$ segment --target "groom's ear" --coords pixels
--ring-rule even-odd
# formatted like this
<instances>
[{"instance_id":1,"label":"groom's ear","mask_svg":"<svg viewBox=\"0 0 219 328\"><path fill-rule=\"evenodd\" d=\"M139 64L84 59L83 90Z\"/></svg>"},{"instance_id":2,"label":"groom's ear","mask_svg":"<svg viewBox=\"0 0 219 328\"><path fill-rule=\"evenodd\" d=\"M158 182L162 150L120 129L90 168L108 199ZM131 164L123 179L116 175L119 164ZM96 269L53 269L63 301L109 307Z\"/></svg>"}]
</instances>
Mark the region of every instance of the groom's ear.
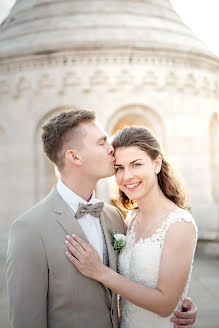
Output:
<instances>
[{"instance_id":1,"label":"groom's ear","mask_svg":"<svg viewBox=\"0 0 219 328\"><path fill-rule=\"evenodd\" d=\"M73 164L77 166L81 166L82 162L81 164L81 158L80 154L77 150L73 149L70 149L66 151L65 156L68 161Z\"/></svg>"}]
</instances>

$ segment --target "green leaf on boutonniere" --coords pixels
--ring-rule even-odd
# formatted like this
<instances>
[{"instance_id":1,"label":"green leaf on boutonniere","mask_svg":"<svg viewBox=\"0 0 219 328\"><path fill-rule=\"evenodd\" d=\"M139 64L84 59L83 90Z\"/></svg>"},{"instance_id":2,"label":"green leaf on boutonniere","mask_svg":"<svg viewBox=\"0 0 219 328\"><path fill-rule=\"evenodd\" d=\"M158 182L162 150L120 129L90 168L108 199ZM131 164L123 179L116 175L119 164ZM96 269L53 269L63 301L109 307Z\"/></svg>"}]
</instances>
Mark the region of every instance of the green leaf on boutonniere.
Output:
<instances>
[{"instance_id":1,"label":"green leaf on boutonniere","mask_svg":"<svg viewBox=\"0 0 219 328\"><path fill-rule=\"evenodd\" d=\"M126 245L126 236L122 234L119 234L114 230L111 231L112 237L112 245L114 249L115 250L116 250L118 255L120 254L125 247Z\"/></svg>"}]
</instances>

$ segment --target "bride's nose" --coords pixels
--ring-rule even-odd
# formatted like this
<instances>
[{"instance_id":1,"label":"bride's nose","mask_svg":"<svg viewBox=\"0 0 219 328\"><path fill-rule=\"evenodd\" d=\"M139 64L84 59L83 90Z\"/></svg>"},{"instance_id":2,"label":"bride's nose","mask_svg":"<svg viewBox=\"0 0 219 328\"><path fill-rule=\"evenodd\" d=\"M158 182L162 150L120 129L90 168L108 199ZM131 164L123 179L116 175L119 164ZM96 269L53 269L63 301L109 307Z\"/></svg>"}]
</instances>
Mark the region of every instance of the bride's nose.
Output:
<instances>
[{"instance_id":1,"label":"bride's nose","mask_svg":"<svg viewBox=\"0 0 219 328\"><path fill-rule=\"evenodd\" d=\"M130 169L128 168L124 168L123 175L123 182L127 182L133 178L133 175Z\"/></svg>"}]
</instances>

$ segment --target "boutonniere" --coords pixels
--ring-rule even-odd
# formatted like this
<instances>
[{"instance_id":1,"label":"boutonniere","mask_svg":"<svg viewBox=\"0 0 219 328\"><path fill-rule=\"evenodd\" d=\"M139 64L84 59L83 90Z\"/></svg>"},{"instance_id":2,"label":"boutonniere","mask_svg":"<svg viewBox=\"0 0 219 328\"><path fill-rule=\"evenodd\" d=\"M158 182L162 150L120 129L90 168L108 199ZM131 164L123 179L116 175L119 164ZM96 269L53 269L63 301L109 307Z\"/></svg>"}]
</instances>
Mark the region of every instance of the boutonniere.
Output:
<instances>
[{"instance_id":1,"label":"boutonniere","mask_svg":"<svg viewBox=\"0 0 219 328\"><path fill-rule=\"evenodd\" d=\"M116 250L118 255L120 254L125 247L126 245L126 236L122 234L119 234L114 230L111 231L112 237L112 245L114 249L115 250Z\"/></svg>"}]
</instances>

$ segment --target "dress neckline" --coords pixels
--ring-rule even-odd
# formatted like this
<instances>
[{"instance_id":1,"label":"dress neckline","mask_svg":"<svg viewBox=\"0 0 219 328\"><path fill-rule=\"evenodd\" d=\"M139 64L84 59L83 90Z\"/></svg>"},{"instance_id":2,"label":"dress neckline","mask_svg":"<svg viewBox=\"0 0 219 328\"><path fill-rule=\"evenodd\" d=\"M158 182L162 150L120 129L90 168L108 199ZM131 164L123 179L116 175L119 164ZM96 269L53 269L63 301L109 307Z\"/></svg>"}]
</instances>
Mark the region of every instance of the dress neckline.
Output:
<instances>
[{"instance_id":1,"label":"dress neckline","mask_svg":"<svg viewBox=\"0 0 219 328\"><path fill-rule=\"evenodd\" d=\"M127 232L132 232L133 234L132 239L133 237L133 240L134 246L140 243L142 243L148 240L150 240L154 238L159 232L161 232L166 222L173 213L183 210L182 208L178 207L175 209L170 211L166 217L163 220L161 224L162 225L159 225L153 234L144 238L144 237L139 238L136 242L136 231L134 230L136 223L136 221L139 210L138 211L135 215L133 219L133 221L130 230Z\"/></svg>"}]
</instances>

